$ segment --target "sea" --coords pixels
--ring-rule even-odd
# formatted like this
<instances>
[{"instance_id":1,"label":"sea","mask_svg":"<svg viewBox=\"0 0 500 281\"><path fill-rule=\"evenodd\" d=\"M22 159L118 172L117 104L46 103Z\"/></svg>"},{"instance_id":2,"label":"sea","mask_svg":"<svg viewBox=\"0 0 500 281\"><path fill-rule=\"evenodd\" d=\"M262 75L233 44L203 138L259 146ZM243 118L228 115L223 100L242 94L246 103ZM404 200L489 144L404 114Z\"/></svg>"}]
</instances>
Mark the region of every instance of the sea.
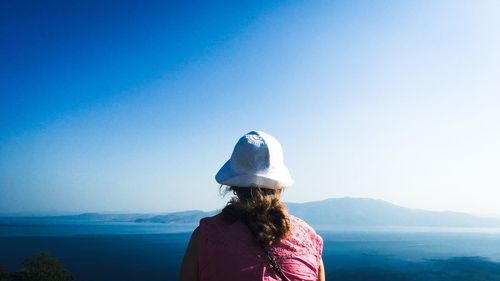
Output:
<instances>
[{"instance_id":1,"label":"sea","mask_svg":"<svg viewBox=\"0 0 500 281\"><path fill-rule=\"evenodd\" d=\"M182 224L103 222L59 221L47 221L28 218L0 218L0 263L6 271L15 271L22 267L23 260L40 252L47 252L59 260L62 266L78 281L132 281L141 280L158 281L177 280L180 264L194 225ZM323 258L325 266L327 280L343 280L347 281L362 280L454 281L500 281L500 229L459 228L374 227L318 226L317 230L324 240Z\"/></svg>"}]
</instances>

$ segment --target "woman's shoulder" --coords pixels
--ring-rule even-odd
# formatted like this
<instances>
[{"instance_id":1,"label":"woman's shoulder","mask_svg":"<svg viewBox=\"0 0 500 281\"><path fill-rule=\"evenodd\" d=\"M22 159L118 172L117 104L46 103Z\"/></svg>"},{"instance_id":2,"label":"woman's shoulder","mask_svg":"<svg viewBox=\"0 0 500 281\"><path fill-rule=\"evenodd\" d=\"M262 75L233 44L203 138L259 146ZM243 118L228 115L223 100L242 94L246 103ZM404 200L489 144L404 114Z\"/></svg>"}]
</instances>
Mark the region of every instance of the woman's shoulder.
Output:
<instances>
[{"instance_id":1,"label":"woman's shoulder","mask_svg":"<svg viewBox=\"0 0 500 281\"><path fill-rule=\"evenodd\" d=\"M295 241L306 248L315 250L315 252L321 254L323 246L323 240L321 236L317 234L313 227L306 222L302 219L292 215L288 215L291 223L291 239Z\"/></svg>"},{"instance_id":2,"label":"woman's shoulder","mask_svg":"<svg viewBox=\"0 0 500 281\"><path fill-rule=\"evenodd\" d=\"M223 236L225 231L224 222L220 213L212 216L203 217L199 221L199 227L198 225L200 241L219 240Z\"/></svg>"},{"instance_id":3,"label":"woman's shoulder","mask_svg":"<svg viewBox=\"0 0 500 281\"><path fill-rule=\"evenodd\" d=\"M241 228L240 224L242 224L238 221L234 222L229 222L224 216L222 213L218 213L211 216L204 217L199 220L199 228L205 231L226 231L230 228L234 230L235 229L239 227Z\"/></svg>"},{"instance_id":4,"label":"woman's shoulder","mask_svg":"<svg viewBox=\"0 0 500 281\"><path fill-rule=\"evenodd\" d=\"M217 214L210 216L204 217L199 220L199 226L202 227L214 225L218 225L225 222L223 218L221 213L217 213Z\"/></svg>"}]
</instances>

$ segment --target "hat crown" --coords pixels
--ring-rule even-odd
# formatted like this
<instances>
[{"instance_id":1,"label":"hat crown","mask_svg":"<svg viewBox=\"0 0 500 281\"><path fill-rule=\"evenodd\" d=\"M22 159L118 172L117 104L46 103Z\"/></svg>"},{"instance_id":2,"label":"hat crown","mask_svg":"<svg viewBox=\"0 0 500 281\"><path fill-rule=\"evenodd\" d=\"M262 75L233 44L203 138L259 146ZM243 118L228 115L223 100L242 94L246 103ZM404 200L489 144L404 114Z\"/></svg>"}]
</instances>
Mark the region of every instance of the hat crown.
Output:
<instances>
[{"instance_id":1,"label":"hat crown","mask_svg":"<svg viewBox=\"0 0 500 281\"><path fill-rule=\"evenodd\" d=\"M265 171L271 169L275 166L283 163L282 148L275 138L262 132L256 131L251 131L240 138L235 147L231 156L231 167L236 171L242 173L253 173L261 171Z\"/></svg>"},{"instance_id":2,"label":"hat crown","mask_svg":"<svg viewBox=\"0 0 500 281\"><path fill-rule=\"evenodd\" d=\"M216 176L216 181L221 184L244 187L250 187L255 186L267 188L278 188L287 187L293 184L293 179L291 178L288 170L284 163L282 147L278 141L272 136L261 131L251 131L240 138L234 148L230 158L219 171Z\"/></svg>"}]
</instances>

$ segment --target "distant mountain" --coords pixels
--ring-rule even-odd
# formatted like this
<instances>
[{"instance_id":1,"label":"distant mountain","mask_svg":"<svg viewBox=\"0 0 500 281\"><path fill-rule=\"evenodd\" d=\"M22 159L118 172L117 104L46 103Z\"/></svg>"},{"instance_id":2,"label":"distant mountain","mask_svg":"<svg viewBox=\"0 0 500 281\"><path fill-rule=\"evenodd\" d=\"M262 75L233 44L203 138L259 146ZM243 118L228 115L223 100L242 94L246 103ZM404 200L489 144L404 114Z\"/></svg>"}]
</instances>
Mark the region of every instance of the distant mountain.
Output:
<instances>
[{"instance_id":1,"label":"distant mountain","mask_svg":"<svg viewBox=\"0 0 500 281\"><path fill-rule=\"evenodd\" d=\"M440 212L406 208L384 201L365 198L353 198L347 197L304 203L288 203L287 206L290 213L297 216L314 225L347 226L412 226L457 227L500 227L500 220L492 218L487 218L475 216L463 213L446 211Z\"/></svg>"},{"instance_id":2,"label":"distant mountain","mask_svg":"<svg viewBox=\"0 0 500 281\"><path fill-rule=\"evenodd\" d=\"M384 201L365 198L351 198L347 197L304 203L287 203L288 210L292 214L303 219L314 226L421 226L444 227L500 227L500 220L492 218L485 218L457 212L440 212L406 208L395 205ZM197 224L200 219L207 216L211 216L216 214L216 212L186 211L151 217L136 219L135 222L180 223L188 223Z\"/></svg>"},{"instance_id":3,"label":"distant mountain","mask_svg":"<svg viewBox=\"0 0 500 281\"><path fill-rule=\"evenodd\" d=\"M151 216L150 214L138 214L134 213L128 214L113 214L93 213L84 213L77 215L62 216L52 217L46 217L48 218L52 218L72 220L91 221L110 221L119 222L132 221L141 218L147 218Z\"/></svg>"},{"instance_id":4,"label":"distant mountain","mask_svg":"<svg viewBox=\"0 0 500 281\"><path fill-rule=\"evenodd\" d=\"M315 227L350 226L418 226L441 227L500 227L500 219L488 217L483 217L457 212L438 212L407 208L395 205L385 201L365 198L354 198L346 197L303 203L287 203L288 210L292 214L303 219ZM206 212L197 210L177 212L163 214L114 214L86 213L78 215L13 218L5 217L0 218L3 221L15 220L19 221L20 219L41 221L73 223L88 222L124 222L147 223L182 224L197 225L201 218L215 215L217 211Z\"/></svg>"},{"instance_id":5,"label":"distant mountain","mask_svg":"<svg viewBox=\"0 0 500 281\"><path fill-rule=\"evenodd\" d=\"M95 213L83 213L76 215L67 215L45 216L0 216L0 220L4 221L33 221L51 223L51 222L64 223L72 223L95 222L127 222L134 221L141 218L149 218L153 215L149 214L140 214L136 213L128 214L117 214Z\"/></svg>"},{"instance_id":6,"label":"distant mountain","mask_svg":"<svg viewBox=\"0 0 500 281\"><path fill-rule=\"evenodd\" d=\"M144 222L161 223L172 223L193 224L197 224L201 218L214 215L218 212L214 211L210 212L205 212L197 210L192 211L177 212L164 215L158 215L147 218L138 218L133 221L140 223Z\"/></svg>"}]
</instances>

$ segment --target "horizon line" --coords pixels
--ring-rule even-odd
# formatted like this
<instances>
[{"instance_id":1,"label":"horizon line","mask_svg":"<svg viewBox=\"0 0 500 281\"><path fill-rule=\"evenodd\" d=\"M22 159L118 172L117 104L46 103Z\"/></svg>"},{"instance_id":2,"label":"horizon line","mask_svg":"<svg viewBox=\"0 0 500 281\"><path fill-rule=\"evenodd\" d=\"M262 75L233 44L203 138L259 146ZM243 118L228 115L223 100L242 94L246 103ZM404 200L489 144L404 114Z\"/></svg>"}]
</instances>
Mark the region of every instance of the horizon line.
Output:
<instances>
[{"instance_id":1,"label":"horizon line","mask_svg":"<svg viewBox=\"0 0 500 281\"><path fill-rule=\"evenodd\" d=\"M30 211L8 212L0 212L0 218L19 217L29 217L33 218L38 217L48 217L71 216L76 216L88 214L109 215L165 215L175 213L194 211L211 212L220 210L223 208L217 208L209 210L197 209L187 209L168 211L56 211ZM465 214L487 218L493 218L500 219L500 213L479 213L450 210L433 210L411 207L402 206L383 199L372 198L368 197L361 197L345 196L343 197L332 197L318 200L299 202L283 202L286 204L304 204L321 202L330 200L349 199L377 201L403 208L422 211L446 213L447 212Z\"/></svg>"}]
</instances>

